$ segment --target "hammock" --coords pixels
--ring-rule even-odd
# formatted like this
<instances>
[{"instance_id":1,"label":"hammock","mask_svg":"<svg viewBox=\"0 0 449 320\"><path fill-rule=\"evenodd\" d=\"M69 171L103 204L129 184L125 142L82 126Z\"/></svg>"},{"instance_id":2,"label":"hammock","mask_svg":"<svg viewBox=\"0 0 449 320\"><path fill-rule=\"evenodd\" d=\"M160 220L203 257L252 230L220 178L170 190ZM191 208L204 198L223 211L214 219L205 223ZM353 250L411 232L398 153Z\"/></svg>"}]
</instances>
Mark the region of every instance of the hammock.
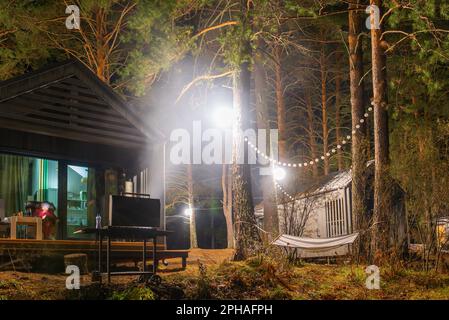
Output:
<instances>
[{"instance_id":1,"label":"hammock","mask_svg":"<svg viewBox=\"0 0 449 320\"><path fill-rule=\"evenodd\" d=\"M358 233L354 233L352 234L330 238L311 238L299 237L283 234L285 235L280 235L277 239L272 242L272 244L284 247L296 248L308 251L325 251L337 248L345 245L352 244L358 236Z\"/></svg>"}]
</instances>

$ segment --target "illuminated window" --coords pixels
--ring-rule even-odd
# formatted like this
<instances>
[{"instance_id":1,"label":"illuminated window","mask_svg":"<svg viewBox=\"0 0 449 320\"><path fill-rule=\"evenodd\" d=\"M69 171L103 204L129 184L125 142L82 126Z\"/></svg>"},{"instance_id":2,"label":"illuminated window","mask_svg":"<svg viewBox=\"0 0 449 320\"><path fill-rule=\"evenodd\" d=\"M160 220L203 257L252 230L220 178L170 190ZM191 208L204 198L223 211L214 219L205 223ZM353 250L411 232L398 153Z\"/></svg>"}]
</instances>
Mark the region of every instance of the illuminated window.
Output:
<instances>
[{"instance_id":1,"label":"illuminated window","mask_svg":"<svg viewBox=\"0 0 449 320\"><path fill-rule=\"evenodd\" d=\"M342 198L341 198L325 202L326 229L327 237L334 237L343 235L347 234L346 221L346 217L344 207L344 203Z\"/></svg>"}]
</instances>

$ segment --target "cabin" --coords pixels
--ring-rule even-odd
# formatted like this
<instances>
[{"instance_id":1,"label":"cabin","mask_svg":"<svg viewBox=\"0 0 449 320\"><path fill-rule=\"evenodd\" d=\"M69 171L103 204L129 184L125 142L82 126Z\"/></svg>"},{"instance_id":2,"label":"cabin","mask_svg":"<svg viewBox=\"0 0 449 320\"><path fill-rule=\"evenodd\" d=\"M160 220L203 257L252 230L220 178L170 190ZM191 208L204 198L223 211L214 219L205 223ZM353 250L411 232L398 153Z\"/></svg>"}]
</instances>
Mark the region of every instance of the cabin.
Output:
<instances>
[{"instance_id":1,"label":"cabin","mask_svg":"<svg viewBox=\"0 0 449 320\"><path fill-rule=\"evenodd\" d=\"M108 196L128 192L147 194L165 204L165 138L154 125L143 119L134 107L126 102L79 61L69 60L0 83L0 256L5 264L9 263L11 256L25 254L53 254L84 253L93 254L96 249L95 241L91 235L75 234L76 230L85 227L95 227L97 218L101 217L102 225L108 225ZM47 203L47 213L41 226L31 221L16 226L11 233L11 225L35 203ZM141 258L141 248L139 244L115 242L111 245L114 251L130 258ZM160 227L165 229L164 205L162 205L159 215ZM160 243L158 249L165 250L165 243Z\"/></svg>"}]
</instances>

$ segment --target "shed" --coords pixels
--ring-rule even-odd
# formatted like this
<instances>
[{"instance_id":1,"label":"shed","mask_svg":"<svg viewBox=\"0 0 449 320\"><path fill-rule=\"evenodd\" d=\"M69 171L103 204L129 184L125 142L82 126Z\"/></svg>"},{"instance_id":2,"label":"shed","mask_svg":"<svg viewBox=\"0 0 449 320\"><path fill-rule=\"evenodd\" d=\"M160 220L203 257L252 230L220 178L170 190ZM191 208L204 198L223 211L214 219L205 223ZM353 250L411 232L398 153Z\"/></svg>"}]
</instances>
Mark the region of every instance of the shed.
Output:
<instances>
[{"instance_id":1,"label":"shed","mask_svg":"<svg viewBox=\"0 0 449 320\"><path fill-rule=\"evenodd\" d=\"M351 169L330 174L323 179L318 185L303 192L296 194L295 200L282 203L278 205L278 209L281 233L313 238L329 238L347 235L353 233L352 206L352 195L351 191L352 179ZM308 251L300 252L301 257L307 258L336 256L349 254L351 247L345 246L329 251L312 252ZM368 168L373 168L373 160L367 163ZM298 231L303 234L293 234Z\"/></svg>"}]
</instances>

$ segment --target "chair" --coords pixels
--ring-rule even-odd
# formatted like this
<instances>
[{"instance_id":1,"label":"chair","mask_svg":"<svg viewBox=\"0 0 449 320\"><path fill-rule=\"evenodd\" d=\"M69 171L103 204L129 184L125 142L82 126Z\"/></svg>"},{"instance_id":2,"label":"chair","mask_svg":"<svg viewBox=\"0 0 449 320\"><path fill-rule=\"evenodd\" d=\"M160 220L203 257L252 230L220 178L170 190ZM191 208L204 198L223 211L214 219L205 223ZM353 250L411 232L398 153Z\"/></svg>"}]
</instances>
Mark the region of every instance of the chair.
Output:
<instances>
[{"instance_id":1,"label":"chair","mask_svg":"<svg viewBox=\"0 0 449 320\"><path fill-rule=\"evenodd\" d=\"M42 219L39 217L16 216L11 216L10 219L10 238L12 239L16 239L17 237L17 226L20 225L34 226L35 228L35 239L38 240L42 240Z\"/></svg>"},{"instance_id":2,"label":"chair","mask_svg":"<svg viewBox=\"0 0 449 320\"><path fill-rule=\"evenodd\" d=\"M5 216L5 204L4 199L0 199L0 222L2 222L4 220Z\"/></svg>"},{"instance_id":3,"label":"chair","mask_svg":"<svg viewBox=\"0 0 449 320\"><path fill-rule=\"evenodd\" d=\"M9 222L5 222L4 220L5 218L5 204L3 199L0 199L0 238L5 238L9 236Z\"/></svg>"}]
</instances>

